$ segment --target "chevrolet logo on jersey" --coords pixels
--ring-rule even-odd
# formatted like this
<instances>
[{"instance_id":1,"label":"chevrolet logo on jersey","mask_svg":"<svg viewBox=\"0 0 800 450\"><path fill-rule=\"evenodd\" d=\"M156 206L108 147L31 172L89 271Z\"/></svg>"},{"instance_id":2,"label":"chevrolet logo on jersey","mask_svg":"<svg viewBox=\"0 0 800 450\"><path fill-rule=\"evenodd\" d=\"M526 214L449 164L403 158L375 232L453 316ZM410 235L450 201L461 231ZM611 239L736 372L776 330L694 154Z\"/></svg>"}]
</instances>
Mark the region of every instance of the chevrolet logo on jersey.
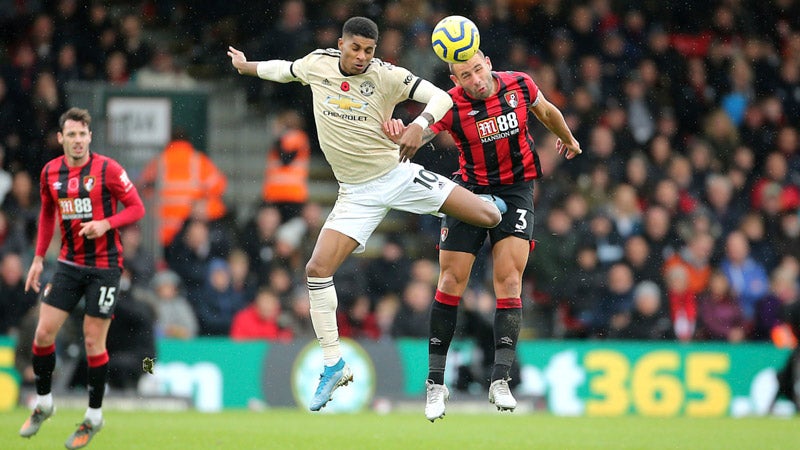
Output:
<instances>
[{"instance_id":1,"label":"chevrolet logo on jersey","mask_svg":"<svg viewBox=\"0 0 800 450\"><path fill-rule=\"evenodd\" d=\"M328 96L326 100L327 104L335 105L338 109L347 110L349 111L354 109L359 110L364 108L367 104L367 103L352 99L351 97L345 96Z\"/></svg>"}]
</instances>

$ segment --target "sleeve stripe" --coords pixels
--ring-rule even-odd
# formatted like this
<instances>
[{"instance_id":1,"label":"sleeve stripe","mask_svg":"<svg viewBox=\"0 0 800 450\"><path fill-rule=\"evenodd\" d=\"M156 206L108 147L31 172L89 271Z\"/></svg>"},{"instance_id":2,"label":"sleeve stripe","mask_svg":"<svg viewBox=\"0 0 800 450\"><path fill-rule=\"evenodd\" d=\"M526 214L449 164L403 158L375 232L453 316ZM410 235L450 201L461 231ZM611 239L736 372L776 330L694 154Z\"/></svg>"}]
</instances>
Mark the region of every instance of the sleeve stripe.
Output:
<instances>
[{"instance_id":1,"label":"sleeve stripe","mask_svg":"<svg viewBox=\"0 0 800 450\"><path fill-rule=\"evenodd\" d=\"M530 106L536 106L539 102L542 95L541 91L537 91L537 93L536 97Z\"/></svg>"},{"instance_id":2,"label":"sleeve stripe","mask_svg":"<svg viewBox=\"0 0 800 450\"><path fill-rule=\"evenodd\" d=\"M422 79L421 78L417 78L416 82L414 84L411 89L409 93L409 99L413 99L414 98L414 94Z\"/></svg>"},{"instance_id":3,"label":"sleeve stripe","mask_svg":"<svg viewBox=\"0 0 800 450\"><path fill-rule=\"evenodd\" d=\"M289 70L293 78L298 78L296 74L295 74L293 70L294 60L290 65Z\"/></svg>"}]
</instances>

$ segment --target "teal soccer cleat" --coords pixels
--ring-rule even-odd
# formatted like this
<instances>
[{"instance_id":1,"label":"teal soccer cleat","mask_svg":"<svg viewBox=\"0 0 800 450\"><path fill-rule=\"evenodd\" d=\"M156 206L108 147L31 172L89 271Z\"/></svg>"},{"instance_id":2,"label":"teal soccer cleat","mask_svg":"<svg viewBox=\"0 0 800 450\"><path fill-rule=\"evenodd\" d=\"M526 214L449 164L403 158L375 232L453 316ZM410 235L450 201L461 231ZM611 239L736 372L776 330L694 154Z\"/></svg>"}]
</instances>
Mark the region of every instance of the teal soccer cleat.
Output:
<instances>
[{"instance_id":1,"label":"teal soccer cleat","mask_svg":"<svg viewBox=\"0 0 800 450\"><path fill-rule=\"evenodd\" d=\"M333 391L339 387L344 386L353 381L353 375L351 369L345 363L342 358L333 366L326 366L323 372L320 376L320 380L314 396L309 407L311 411L318 411L326 405L331 400Z\"/></svg>"}]
</instances>

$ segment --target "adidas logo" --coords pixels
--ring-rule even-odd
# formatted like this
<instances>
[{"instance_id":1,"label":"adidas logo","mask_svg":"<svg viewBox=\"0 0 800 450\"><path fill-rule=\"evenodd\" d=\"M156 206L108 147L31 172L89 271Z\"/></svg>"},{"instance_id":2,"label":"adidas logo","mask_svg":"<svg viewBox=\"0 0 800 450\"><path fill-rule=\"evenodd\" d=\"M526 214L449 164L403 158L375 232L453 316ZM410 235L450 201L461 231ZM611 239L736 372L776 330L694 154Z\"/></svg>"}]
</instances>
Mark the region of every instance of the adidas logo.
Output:
<instances>
[{"instance_id":1,"label":"adidas logo","mask_svg":"<svg viewBox=\"0 0 800 450\"><path fill-rule=\"evenodd\" d=\"M331 83L326 77L324 80L323 78L322 84L326 86L330 86L331 84Z\"/></svg>"}]
</instances>

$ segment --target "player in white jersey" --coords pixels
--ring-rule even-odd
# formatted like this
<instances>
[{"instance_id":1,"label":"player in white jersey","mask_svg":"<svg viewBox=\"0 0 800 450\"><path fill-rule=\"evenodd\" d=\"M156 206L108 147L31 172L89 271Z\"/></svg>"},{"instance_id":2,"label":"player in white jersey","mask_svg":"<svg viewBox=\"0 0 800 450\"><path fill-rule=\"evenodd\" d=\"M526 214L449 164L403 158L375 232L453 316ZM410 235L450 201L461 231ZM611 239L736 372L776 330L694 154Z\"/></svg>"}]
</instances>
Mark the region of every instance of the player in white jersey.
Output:
<instances>
[{"instance_id":1,"label":"player in white jersey","mask_svg":"<svg viewBox=\"0 0 800 450\"><path fill-rule=\"evenodd\" d=\"M476 226L490 228L499 224L505 204L493 198L481 198L450 180L409 161L405 154L415 151L422 143L422 131L443 117L453 104L447 93L403 68L391 65L373 57L378 39L378 26L368 18L354 17L345 22L337 49L317 50L293 62L281 60L249 62L241 51L229 46L228 52L232 65L240 73L283 83L297 81L310 86L313 94L314 112L320 145L340 186L337 201L324 225L306 268L313 326L323 351L324 368L310 408L314 412L325 406L336 388L352 381L353 375L341 356L336 318L337 298L332 276L351 253L363 251L367 240L391 208L419 214L445 214ZM390 118L396 105L409 99L427 104L422 113L411 123L397 145L382 132L382 124Z\"/></svg>"}]
</instances>

